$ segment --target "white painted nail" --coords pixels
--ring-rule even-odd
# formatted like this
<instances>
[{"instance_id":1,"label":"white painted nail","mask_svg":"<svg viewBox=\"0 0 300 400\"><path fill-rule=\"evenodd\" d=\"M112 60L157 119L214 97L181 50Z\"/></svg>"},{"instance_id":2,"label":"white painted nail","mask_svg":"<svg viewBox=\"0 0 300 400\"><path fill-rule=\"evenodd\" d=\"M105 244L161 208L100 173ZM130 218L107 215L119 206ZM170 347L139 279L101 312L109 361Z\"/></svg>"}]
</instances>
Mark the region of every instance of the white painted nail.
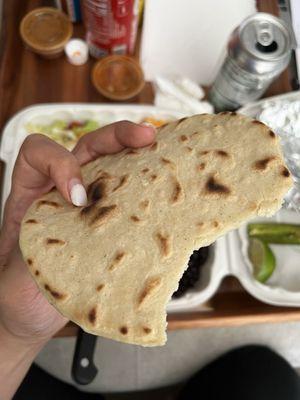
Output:
<instances>
[{"instance_id":1,"label":"white painted nail","mask_svg":"<svg viewBox=\"0 0 300 400\"><path fill-rule=\"evenodd\" d=\"M70 193L71 200L74 206L83 206L87 205L87 196L86 191L83 185L79 183L75 183L71 188Z\"/></svg>"}]
</instances>

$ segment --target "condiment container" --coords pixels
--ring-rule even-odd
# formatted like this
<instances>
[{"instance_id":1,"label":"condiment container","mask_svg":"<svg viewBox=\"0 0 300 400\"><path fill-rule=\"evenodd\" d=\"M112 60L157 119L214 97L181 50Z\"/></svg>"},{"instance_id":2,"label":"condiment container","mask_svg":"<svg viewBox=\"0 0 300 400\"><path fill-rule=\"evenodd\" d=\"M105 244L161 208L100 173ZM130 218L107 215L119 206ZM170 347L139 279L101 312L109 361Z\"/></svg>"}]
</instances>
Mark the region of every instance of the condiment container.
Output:
<instances>
[{"instance_id":1,"label":"condiment container","mask_svg":"<svg viewBox=\"0 0 300 400\"><path fill-rule=\"evenodd\" d=\"M41 7L33 10L27 14L25 16L22 20L20 26L20 33L23 41L30 50L45 58L55 58L61 55L63 52L65 45L72 35L73 29L72 24L67 16L63 13L55 8L47 7Z\"/></svg>"},{"instance_id":2,"label":"condiment container","mask_svg":"<svg viewBox=\"0 0 300 400\"><path fill-rule=\"evenodd\" d=\"M89 47L90 53L93 57L98 58L111 54L132 54L134 50L135 46L138 22L139 0L85 0L81 2L83 20L86 28L86 40Z\"/></svg>"},{"instance_id":3,"label":"condiment container","mask_svg":"<svg viewBox=\"0 0 300 400\"><path fill-rule=\"evenodd\" d=\"M117 100L121 101L129 99L138 94L143 88L145 83L142 69L134 58L126 56L113 55L104 58L96 63L92 72L92 81L97 90L104 96L112 100Z\"/></svg>"},{"instance_id":4,"label":"condiment container","mask_svg":"<svg viewBox=\"0 0 300 400\"><path fill-rule=\"evenodd\" d=\"M76 65L82 65L87 62L88 58L88 48L87 43L80 39L72 39L66 44L65 48L65 52L68 60L71 64Z\"/></svg>"}]
</instances>

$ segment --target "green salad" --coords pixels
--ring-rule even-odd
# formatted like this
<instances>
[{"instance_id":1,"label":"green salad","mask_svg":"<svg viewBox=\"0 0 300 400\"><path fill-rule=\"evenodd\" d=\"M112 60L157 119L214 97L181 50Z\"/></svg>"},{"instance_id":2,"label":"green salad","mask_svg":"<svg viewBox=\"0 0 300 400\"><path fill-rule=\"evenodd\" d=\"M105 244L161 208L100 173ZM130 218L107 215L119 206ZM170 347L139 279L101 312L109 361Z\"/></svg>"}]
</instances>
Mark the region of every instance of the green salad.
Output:
<instances>
[{"instance_id":1,"label":"green salad","mask_svg":"<svg viewBox=\"0 0 300 400\"><path fill-rule=\"evenodd\" d=\"M56 142L70 150L75 146L77 142L82 136L107 124L108 122L102 124L93 119L79 120L65 121L67 120L57 119L52 122L47 124L33 123L28 123L25 127L28 134L35 133L40 133L45 135ZM158 119L149 116L141 119L140 123L145 122L149 123L156 127L158 127L168 122L168 120Z\"/></svg>"},{"instance_id":2,"label":"green salad","mask_svg":"<svg viewBox=\"0 0 300 400\"><path fill-rule=\"evenodd\" d=\"M68 149L72 149L75 145L79 138L87 133L92 131L100 127L100 125L97 121L93 120L78 121L76 120L70 122L62 120L56 120L49 124L40 124L28 123L25 128L29 134L34 133L40 133L45 135Z\"/></svg>"}]
</instances>

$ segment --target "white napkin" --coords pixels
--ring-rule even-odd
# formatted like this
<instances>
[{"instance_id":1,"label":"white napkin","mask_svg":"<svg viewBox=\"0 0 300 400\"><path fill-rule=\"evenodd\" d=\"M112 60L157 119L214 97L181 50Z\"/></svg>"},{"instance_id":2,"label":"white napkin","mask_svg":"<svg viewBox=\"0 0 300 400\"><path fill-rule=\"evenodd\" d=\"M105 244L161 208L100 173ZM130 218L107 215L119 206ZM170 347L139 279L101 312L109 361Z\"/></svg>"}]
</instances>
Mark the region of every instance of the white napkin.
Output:
<instances>
[{"instance_id":1,"label":"white napkin","mask_svg":"<svg viewBox=\"0 0 300 400\"><path fill-rule=\"evenodd\" d=\"M177 110L185 113L187 116L202 113L213 113L213 106L206 101L201 101L204 96L204 91L197 83L186 77L182 77L178 76L170 78L159 76L154 79L155 97L154 102L156 106L167 109Z\"/></svg>"}]
</instances>

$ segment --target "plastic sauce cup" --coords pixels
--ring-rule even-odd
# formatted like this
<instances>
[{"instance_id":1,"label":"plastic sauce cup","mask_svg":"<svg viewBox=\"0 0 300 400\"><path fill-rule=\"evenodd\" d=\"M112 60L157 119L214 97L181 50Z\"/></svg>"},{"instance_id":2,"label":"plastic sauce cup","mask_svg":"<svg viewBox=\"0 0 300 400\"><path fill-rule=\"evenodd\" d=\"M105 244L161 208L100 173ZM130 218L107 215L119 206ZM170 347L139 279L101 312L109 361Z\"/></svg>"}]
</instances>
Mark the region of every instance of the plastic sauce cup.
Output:
<instances>
[{"instance_id":1,"label":"plastic sauce cup","mask_svg":"<svg viewBox=\"0 0 300 400\"><path fill-rule=\"evenodd\" d=\"M84 41L80 39L72 39L66 44L65 49L65 53L69 62L74 65L82 65L86 63L88 59L88 46L85 41Z\"/></svg>"},{"instance_id":2,"label":"plastic sauce cup","mask_svg":"<svg viewBox=\"0 0 300 400\"><path fill-rule=\"evenodd\" d=\"M92 81L97 90L104 96L112 100L124 101L137 95L143 88L145 83L142 69L139 64L134 58L128 56L112 55L103 58L95 64L92 73Z\"/></svg>"},{"instance_id":3,"label":"plastic sauce cup","mask_svg":"<svg viewBox=\"0 0 300 400\"><path fill-rule=\"evenodd\" d=\"M20 26L20 34L24 43L25 43L30 50L46 58L56 58L62 54L66 43L67 43L72 35L73 27L67 15L57 9L49 7L41 7L33 10L27 14L25 16L22 20Z\"/></svg>"}]
</instances>

